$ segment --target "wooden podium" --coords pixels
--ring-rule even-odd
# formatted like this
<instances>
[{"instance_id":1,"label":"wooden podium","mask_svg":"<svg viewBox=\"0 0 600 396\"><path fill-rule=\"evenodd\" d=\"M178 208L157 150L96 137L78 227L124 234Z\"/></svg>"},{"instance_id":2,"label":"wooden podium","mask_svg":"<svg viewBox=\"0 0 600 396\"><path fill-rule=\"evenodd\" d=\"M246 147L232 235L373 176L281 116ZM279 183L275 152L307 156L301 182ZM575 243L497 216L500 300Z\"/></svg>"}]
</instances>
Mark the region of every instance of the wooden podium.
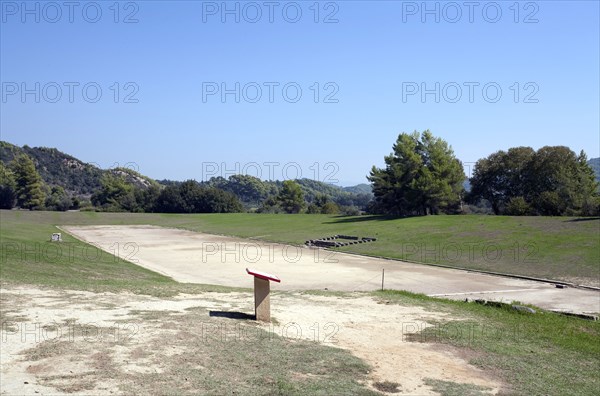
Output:
<instances>
[{"instance_id":1,"label":"wooden podium","mask_svg":"<svg viewBox=\"0 0 600 396\"><path fill-rule=\"evenodd\" d=\"M278 277L262 272L246 268L247 274L254 276L254 287L255 309L255 314L256 320L270 322L270 281L281 282L281 281Z\"/></svg>"}]
</instances>

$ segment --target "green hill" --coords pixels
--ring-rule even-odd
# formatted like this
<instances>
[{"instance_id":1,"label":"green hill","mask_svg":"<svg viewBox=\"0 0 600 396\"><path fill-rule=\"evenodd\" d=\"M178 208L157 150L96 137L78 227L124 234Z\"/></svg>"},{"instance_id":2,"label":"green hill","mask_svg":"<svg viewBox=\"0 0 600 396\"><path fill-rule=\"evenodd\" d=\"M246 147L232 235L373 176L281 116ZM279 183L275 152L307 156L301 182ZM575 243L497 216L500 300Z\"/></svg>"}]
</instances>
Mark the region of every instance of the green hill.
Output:
<instances>
[{"instance_id":1,"label":"green hill","mask_svg":"<svg viewBox=\"0 0 600 396\"><path fill-rule=\"evenodd\" d=\"M222 177L215 177L199 184L211 187L215 187L235 194L246 207L255 207L259 206L261 202L271 196L277 195L282 187L282 181L265 181L249 175L234 175L226 179ZM364 208L369 202L373 196L370 185L362 185L351 187L341 187L322 182L304 178L295 180L300 186L307 202L312 204L318 196L324 196L329 200L334 202L341 206ZM160 184L167 186L179 183L179 182L168 180L161 180Z\"/></svg>"},{"instance_id":2,"label":"green hill","mask_svg":"<svg viewBox=\"0 0 600 396\"><path fill-rule=\"evenodd\" d=\"M343 190L351 193L360 194L365 194L372 195L372 187L370 184L363 183L354 186L344 187L343 186Z\"/></svg>"},{"instance_id":3,"label":"green hill","mask_svg":"<svg viewBox=\"0 0 600 396\"><path fill-rule=\"evenodd\" d=\"M360 191L361 187L358 186L350 187L351 192L346 188L341 187L309 179L301 179L297 181L300 185L308 202L312 202L319 194L324 195L339 205L348 206L365 207L369 202L373 196L372 192L354 192L356 191Z\"/></svg>"},{"instance_id":4,"label":"green hill","mask_svg":"<svg viewBox=\"0 0 600 396\"><path fill-rule=\"evenodd\" d=\"M6 165L12 161L14 157L21 154L25 154L32 158L35 164L37 169L45 183L51 186L61 186L68 192L73 195L89 196L100 187L100 180L104 171L94 165L85 163L70 155L63 153L55 148L37 147L30 147L26 145L22 147L16 146L4 141L0 141L0 159Z\"/></svg>"},{"instance_id":5,"label":"green hill","mask_svg":"<svg viewBox=\"0 0 600 396\"><path fill-rule=\"evenodd\" d=\"M50 186L61 186L71 195L88 197L101 187L101 178L106 173L124 176L127 182L141 188L146 188L157 183L157 182L131 169L121 167L104 170L93 164L86 163L70 155L64 153L55 148L23 146L19 147L4 141L0 141L0 160L7 166L17 155L25 154L32 158L40 175L46 184Z\"/></svg>"},{"instance_id":6,"label":"green hill","mask_svg":"<svg viewBox=\"0 0 600 396\"><path fill-rule=\"evenodd\" d=\"M127 182L143 190L152 186L163 185L161 186L175 185L182 182L166 180L157 181L128 168L101 169L93 164L86 163L55 148L24 146L20 147L4 141L0 141L0 160L7 165L19 154L25 154L32 158L41 177L48 186L62 186L70 196L78 196L88 198L100 189L102 176L107 173L124 177ZM235 175L225 179L220 176L199 184L218 188L235 194L247 208L257 207L267 198L278 193L282 185L282 181L264 181L254 177L245 175ZM364 208L372 197L370 186L365 184L346 188L308 179L301 179L296 181L301 185L307 203L313 202L317 196L322 195L339 205L360 208Z\"/></svg>"}]
</instances>

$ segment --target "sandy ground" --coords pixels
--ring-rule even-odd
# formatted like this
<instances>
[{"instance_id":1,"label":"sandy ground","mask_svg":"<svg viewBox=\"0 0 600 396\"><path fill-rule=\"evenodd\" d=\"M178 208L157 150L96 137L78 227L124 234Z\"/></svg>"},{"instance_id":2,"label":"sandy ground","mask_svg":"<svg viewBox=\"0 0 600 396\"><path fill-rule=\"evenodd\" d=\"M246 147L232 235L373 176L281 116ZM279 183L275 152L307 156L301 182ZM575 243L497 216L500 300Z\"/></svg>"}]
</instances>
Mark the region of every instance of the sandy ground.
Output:
<instances>
[{"instance_id":1,"label":"sandy ground","mask_svg":"<svg viewBox=\"0 0 600 396\"><path fill-rule=\"evenodd\" d=\"M281 278L282 282L271 287L275 290L291 290L322 289L348 291L367 291L381 288L383 268L385 272L384 284L386 289L399 289L456 299L482 299L508 302L515 301L531 304L547 309L583 313L600 313L600 292L573 288L559 289L548 283L508 278L450 269L407 263L315 249L198 233L189 231L151 226L92 226L80 227L70 226L62 228L79 238L112 253L119 252L120 256L147 268L169 276L180 282L200 283L242 287L253 287L252 278L245 273L247 267L274 274Z\"/></svg>"},{"instance_id":2,"label":"sandy ground","mask_svg":"<svg viewBox=\"0 0 600 396\"><path fill-rule=\"evenodd\" d=\"M2 329L1 356L1 395L34 395L74 393L90 395L122 394L119 379L129 373L162 373L170 363L170 357L185 349L185 340L175 340L170 329L184 320L173 322L173 312L183 318L189 308L205 310L206 321L210 321L209 310L252 312L253 296L249 293L207 293L199 295L183 295L167 299L139 295L47 290L29 287L8 286L1 290L3 302L10 301L10 309ZM470 364L457 350L434 343L410 342L406 337L439 320L450 319L446 313L426 311L419 307L409 307L391 304L361 295L346 298L300 294L296 292L280 292L271 297L272 313L277 325L263 325L264 329L292 340L302 338L346 349L367 362L373 367L368 386L378 381L399 382L402 395L423 395L436 394L424 382L425 378L473 384L489 388L489 393L497 393L502 384ZM110 343L112 333L103 335L109 340L96 338L92 342L71 336L78 332L63 324L70 321L79 325L88 324L101 328L120 327L119 338L127 338L125 343ZM24 354L55 340L68 341L68 349L62 354L45 356L41 351L41 358L31 362ZM160 320L144 320L135 314L140 311L164 311L170 313ZM111 363L112 376L108 379L93 377L102 361ZM163 349L151 351L159 357L154 360L145 351L158 339ZM64 330L44 333L43 329L54 325Z\"/></svg>"}]
</instances>

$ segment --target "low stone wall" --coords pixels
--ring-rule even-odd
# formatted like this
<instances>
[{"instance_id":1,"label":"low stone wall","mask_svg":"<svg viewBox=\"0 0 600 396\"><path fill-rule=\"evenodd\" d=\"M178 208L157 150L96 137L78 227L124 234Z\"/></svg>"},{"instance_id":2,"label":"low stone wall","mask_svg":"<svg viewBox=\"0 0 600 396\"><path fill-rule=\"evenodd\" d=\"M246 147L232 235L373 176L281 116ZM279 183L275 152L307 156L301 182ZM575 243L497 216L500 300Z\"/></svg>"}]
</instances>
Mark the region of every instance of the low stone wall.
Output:
<instances>
[{"instance_id":1,"label":"low stone wall","mask_svg":"<svg viewBox=\"0 0 600 396\"><path fill-rule=\"evenodd\" d=\"M372 242L376 241L376 238L369 237L365 237L361 238L357 236L339 235L332 236L315 239L307 240L304 244L308 246L325 247L340 247L364 243Z\"/></svg>"}]
</instances>

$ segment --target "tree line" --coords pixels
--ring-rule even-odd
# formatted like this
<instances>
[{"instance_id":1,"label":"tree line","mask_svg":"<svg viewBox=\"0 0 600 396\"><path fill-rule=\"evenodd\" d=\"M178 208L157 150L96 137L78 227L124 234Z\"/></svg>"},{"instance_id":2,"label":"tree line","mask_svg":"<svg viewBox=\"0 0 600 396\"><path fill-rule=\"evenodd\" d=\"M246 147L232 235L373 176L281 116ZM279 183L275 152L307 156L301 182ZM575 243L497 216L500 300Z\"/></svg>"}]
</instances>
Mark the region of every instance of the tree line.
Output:
<instances>
[{"instance_id":1,"label":"tree line","mask_svg":"<svg viewBox=\"0 0 600 396\"><path fill-rule=\"evenodd\" d=\"M578 155L565 146L545 146L536 151L529 147L520 147L512 148L507 151L499 151L477 162L471 182L471 190L467 198L472 202L485 199L491 206L494 214L519 215L543 215L558 216L567 215L574 216L581 215L586 216L598 214L599 201L598 188L594 172L588 164L586 155L583 151Z\"/></svg>"},{"instance_id":2,"label":"tree line","mask_svg":"<svg viewBox=\"0 0 600 396\"><path fill-rule=\"evenodd\" d=\"M305 180L277 182L266 182L248 175L233 175L227 180L221 177L213 178L205 183L192 180L181 182L166 182L162 184L147 178L130 169L116 168L103 174L100 179L100 185L89 198L88 207L79 197L69 194L60 186L48 186L37 171L34 161L27 154L18 154L7 167L0 160L0 209L10 209L16 207L33 210L60 210L78 209L119 212L194 213L232 213L250 211L265 213L295 213L360 214L360 209L356 205L366 206L371 197L367 194L358 194L346 192L338 188L324 186L320 183Z\"/></svg>"},{"instance_id":3,"label":"tree line","mask_svg":"<svg viewBox=\"0 0 600 396\"><path fill-rule=\"evenodd\" d=\"M462 163L456 158L452 149L445 141L432 135L430 131L409 133L401 133L393 147L393 152L384 158L385 168L373 167L368 178L372 182L375 198L370 209L373 213L401 216L411 216L443 213L448 214L465 213L468 207L490 207L495 215L510 215L595 216L600 214L599 185L583 151L578 155L566 146L545 146L536 151L529 147L517 147L504 151L499 151L477 161L473 171L473 177L469 180L464 173ZM467 179L470 185L470 192L465 189Z\"/></svg>"},{"instance_id":4,"label":"tree line","mask_svg":"<svg viewBox=\"0 0 600 396\"><path fill-rule=\"evenodd\" d=\"M510 215L595 216L600 214L599 185L583 151L577 154L565 146L545 146L536 151L529 147L516 147L494 153L476 162L471 179L465 175L462 163L456 158L450 144L428 131L421 132L401 133L392 147L392 153L384 157L385 166L381 169L373 166L367 178L371 184L373 194L351 192L311 180L264 181L248 175L233 175L227 179L217 177L205 182L190 180L179 182L164 181L159 183L128 169L117 168L102 174L99 187L94 190L89 199L88 210L139 212L179 213L226 213L252 211L263 213L315 213L352 215L367 213L397 216L412 216L436 214L483 213L491 212L497 215ZM17 154L7 166L0 160L0 209L10 209L15 207L34 210L62 210L87 208L81 197L68 194L61 186L45 184L33 160L26 154Z\"/></svg>"}]
</instances>

